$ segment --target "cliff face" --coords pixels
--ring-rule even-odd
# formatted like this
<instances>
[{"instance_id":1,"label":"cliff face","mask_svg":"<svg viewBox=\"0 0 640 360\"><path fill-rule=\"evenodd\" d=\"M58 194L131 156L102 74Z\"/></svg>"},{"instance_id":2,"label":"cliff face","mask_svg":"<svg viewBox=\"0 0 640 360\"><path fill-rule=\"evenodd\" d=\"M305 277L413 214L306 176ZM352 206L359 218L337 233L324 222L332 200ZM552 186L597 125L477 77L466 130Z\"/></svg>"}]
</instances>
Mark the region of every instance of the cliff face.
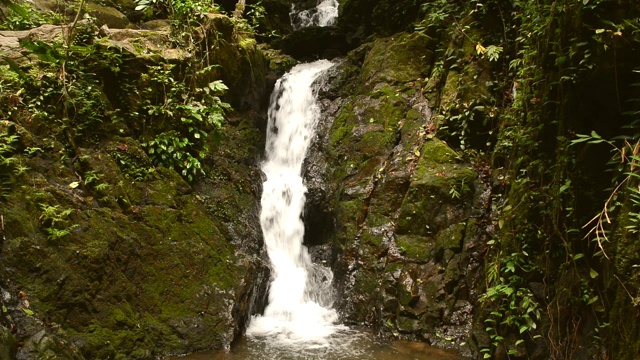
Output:
<instances>
[{"instance_id":1,"label":"cliff face","mask_svg":"<svg viewBox=\"0 0 640 360\"><path fill-rule=\"evenodd\" d=\"M628 16L638 13L637 4L606 2L577 4L561 1L538 4L483 2L472 6L434 1L400 7L415 12L385 12L387 1L366 2L344 1L339 26L348 42L364 44L351 51L329 77L321 92L327 116L308 163L311 200L316 208L309 227L314 236L307 239L309 244L331 243L345 317L356 323L370 324L393 337L421 339L439 346L455 348L470 357L550 358L637 357L636 320L622 320L621 313L637 315L637 230L629 221L638 207L634 159L624 155L637 152L637 93L633 86L639 48L637 22ZM334 233L316 231L330 223ZM624 135L626 141L608 139ZM613 161L606 165L614 147Z\"/></svg>"},{"instance_id":2,"label":"cliff face","mask_svg":"<svg viewBox=\"0 0 640 360\"><path fill-rule=\"evenodd\" d=\"M96 36L91 25L78 24L87 41L66 54L56 41L63 40L64 28L49 25L31 30L0 32L3 53L13 67L2 65L0 80L2 85L3 197L0 206L2 218L2 242L0 278L2 310L2 359L30 359L52 356L66 359L149 358L228 346L242 330L247 317L263 304L269 270L264 262L258 217L261 174L255 164L262 151L265 105L271 73L269 62L252 39L240 36L230 18L211 14L196 31L196 48L174 47L168 30L110 29ZM230 87L223 98L236 110L224 109L225 124L222 128L197 122L215 113L199 112L199 102L216 106L214 91L225 91L218 79ZM163 134L175 135L174 143L160 144ZM36 56L35 43L52 57ZM158 161L173 165L173 169L154 166ZM190 165L202 167L203 172L192 171ZM166 154L177 161L167 163ZM200 127L194 132L184 126ZM28 59L20 53L31 52Z\"/></svg>"},{"instance_id":3,"label":"cliff face","mask_svg":"<svg viewBox=\"0 0 640 360\"><path fill-rule=\"evenodd\" d=\"M326 117L310 156L308 171L311 199L308 207L324 209L320 214L330 214L335 231L323 237L333 245L333 265L339 279L339 293L344 294L339 307L348 321L372 326L397 336L425 340L436 346L459 349L466 355L473 354L468 348L475 304L479 298L477 284L481 282L481 242L487 236L481 225L485 220L490 190L476 170L448 145L437 137L438 121L426 87L434 73L434 57L437 41L427 35L403 33L375 40L356 49L331 72L320 93ZM310 217L309 232L317 235L320 217ZM307 241L311 244L324 242L315 238ZM325 184L319 189L314 185Z\"/></svg>"}]
</instances>

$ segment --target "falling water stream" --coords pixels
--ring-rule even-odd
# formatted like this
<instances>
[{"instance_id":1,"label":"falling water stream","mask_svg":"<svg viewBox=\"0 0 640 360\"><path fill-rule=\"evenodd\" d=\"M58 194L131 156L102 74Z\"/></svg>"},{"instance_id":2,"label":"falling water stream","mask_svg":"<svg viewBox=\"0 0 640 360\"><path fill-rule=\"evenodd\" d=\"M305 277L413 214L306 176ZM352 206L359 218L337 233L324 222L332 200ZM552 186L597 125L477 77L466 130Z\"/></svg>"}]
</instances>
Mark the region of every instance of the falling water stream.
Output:
<instances>
[{"instance_id":1,"label":"falling water stream","mask_svg":"<svg viewBox=\"0 0 640 360\"><path fill-rule=\"evenodd\" d=\"M266 180L263 185L260 221L272 271L267 305L263 314L251 318L244 337L237 342L230 351L216 351L191 355L179 359L196 360L232 359L237 360L269 360L302 359L345 360L366 359L389 360L439 360L460 359L456 354L429 347L422 343L404 342L383 343L366 330L350 328L339 323L338 313L333 308L334 295L332 285L333 275L330 269L312 262L307 249L303 244L304 224L302 220L306 191L302 176L302 167L320 115L314 90L314 81L334 64L326 60L296 65L276 83L269 107L265 157L262 168ZM311 25L326 26L334 23L338 13L336 0L318 0L316 8L299 11L293 5L291 13L292 25L296 29Z\"/></svg>"},{"instance_id":2,"label":"falling water stream","mask_svg":"<svg viewBox=\"0 0 640 360\"><path fill-rule=\"evenodd\" d=\"M315 343L319 346L324 345L327 337L345 327L333 325L338 319L337 313L331 307L333 302L331 291L332 272L327 268L312 264L307 249L303 244L304 224L301 218L305 202L306 187L303 183L302 166L319 117L319 111L311 85L317 77L333 64L325 59L316 62L297 65L277 82L272 97L269 111L266 146L266 159L262 166L262 170L266 177L263 187L260 221L272 269L268 303L263 315L252 318L246 333L249 338L267 337L284 344Z\"/></svg>"},{"instance_id":3,"label":"falling water stream","mask_svg":"<svg viewBox=\"0 0 640 360\"><path fill-rule=\"evenodd\" d=\"M334 24L338 16L338 7L339 5L337 0L318 0L317 5L309 9L298 10L300 9L293 3L290 12L291 23L294 30L298 30L305 27L312 26L329 26Z\"/></svg>"},{"instance_id":4,"label":"falling water stream","mask_svg":"<svg viewBox=\"0 0 640 360\"><path fill-rule=\"evenodd\" d=\"M332 273L330 269L318 264L312 264L307 248L303 245L304 225L301 217L305 202L306 189L302 176L302 166L320 116L313 85L315 80L333 64L325 59L316 62L297 65L277 82L271 97L268 119L265 159L261 167L266 179L263 185L260 220L272 270L268 301L264 313L251 319L244 338L237 342L230 351L219 351L192 355L182 359L195 360L209 360L220 359L249 360L312 359L335 360L375 359L380 360L432 360L459 359L457 355L419 343L405 342L383 343L366 330L350 328L339 323L338 315L333 308Z\"/></svg>"}]
</instances>

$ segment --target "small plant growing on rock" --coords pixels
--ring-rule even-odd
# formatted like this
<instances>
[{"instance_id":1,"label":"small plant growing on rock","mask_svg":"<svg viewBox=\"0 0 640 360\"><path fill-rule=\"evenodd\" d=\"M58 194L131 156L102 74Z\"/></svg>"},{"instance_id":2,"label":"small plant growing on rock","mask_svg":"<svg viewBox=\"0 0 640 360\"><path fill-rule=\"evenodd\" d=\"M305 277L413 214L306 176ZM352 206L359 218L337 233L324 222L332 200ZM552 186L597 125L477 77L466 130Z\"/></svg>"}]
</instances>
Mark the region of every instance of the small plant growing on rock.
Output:
<instances>
[{"instance_id":1,"label":"small plant growing on rock","mask_svg":"<svg viewBox=\"0 0 640 360\"><path fill-rule=\"evenodd\" d=\"M42 212L40 218L39 218L44 229L49 235L49 240L56 240L70 234L72 229L73 229L79 226L76 224L70 225L68 220L70 215L73 213L74 209L67 209L63 208L59 205L40 204Z\"/></svg>"}]
</instances>

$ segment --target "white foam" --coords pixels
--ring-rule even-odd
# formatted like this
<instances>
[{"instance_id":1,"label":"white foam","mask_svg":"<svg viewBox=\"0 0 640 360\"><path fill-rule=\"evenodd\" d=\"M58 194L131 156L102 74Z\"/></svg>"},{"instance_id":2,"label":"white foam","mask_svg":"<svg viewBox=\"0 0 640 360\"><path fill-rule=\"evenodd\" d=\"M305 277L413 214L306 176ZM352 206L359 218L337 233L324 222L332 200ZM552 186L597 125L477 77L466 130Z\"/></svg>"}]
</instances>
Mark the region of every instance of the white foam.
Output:
<instances>
[{"instance_id":1,"label":"white foam","mask_svg":"<svg viewBox=\"0 0 640 360\"><path fill-rule=\"evenodd\" d=\"M247 336L259 338L265 337L282 344L307 343L313 346L328 346L327 338L345 326L335 324L339 316L331 306L333 302L329 288L332 277L330 269L312 263L306 248L303 244L304 224L301 217L305 202L306 187L302 178L302 165L313 136L320 113L312 88L313 81L333 64L325 59L311 63L297 65L277 82L272 96L269 110L266 147L266 159L262 166L266 179L263 185L260 221L272 269L272 276L269 292L268 304L263 315L252 318L246 332Z\"/></svg>"}]
</instances>

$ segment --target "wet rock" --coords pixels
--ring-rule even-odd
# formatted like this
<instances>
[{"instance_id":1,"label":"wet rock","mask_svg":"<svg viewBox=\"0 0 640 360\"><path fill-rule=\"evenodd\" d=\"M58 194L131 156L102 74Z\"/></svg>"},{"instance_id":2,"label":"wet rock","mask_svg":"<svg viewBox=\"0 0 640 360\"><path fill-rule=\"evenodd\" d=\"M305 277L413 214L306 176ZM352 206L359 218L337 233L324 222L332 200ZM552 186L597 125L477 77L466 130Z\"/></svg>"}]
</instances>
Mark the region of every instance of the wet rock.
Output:
<instances>
[{"instance_id":1,"label":"wet rock","mask_svg":"<svg viewBox=\"0 0 640 360\"><path fill-rule=\"evenodd\" d=\"M471 335L474 297L469 289L468 271L475 273L477 263L466 250L474 248L475 221L471 218L484 188L475 180L479 177L469 164L464 163L450 146L438 138L430 104L420 86L431 70L433 39L419 34L398 34L391 37L376 40L355 50L330 73L326 85L321 92L326 118L320 125L318 143L313 147L312 158L323 158L326 164L324 172L328 189L333 189L331 204L335 204L334 266L338 279L339 293L344 295L338 304L348 315L348 321L371 324L392 334L415 339L427 339L442 347L462 350Z\"/></svg>"},{"instance_id":2,"label":"wet rock","mask_svg":"<svg viewBox=\"0 0 640 360\"><path fill-rule=\"evenodd\" d=\"M17 353L15 359L18 360L52 359L69 360L82 360L85 358L79 354L75 348L64 340L57 336L53 335L48 330L42 330L26 340L24 344Z\"/></svg>"},{"instance_id":3,"label":"wet rock","mask_svg":"<svg viewBox=\"0 0 640 360\"><path fill-rule=\"evenodd\" d=\"M279 41L273 44L274 47L281 49L285 53L297 59L307 61L319 58L325 58L332 59L344 55L350 48L346 41L342 32L336 27L317 27L311 26L296 31Z\"/></svg>"},{"instance_id":4,"label":"wet rock","mask_svg":"<svg viewBox=\"0 0 640 360\"><path fill-rule=\"evenodd\" d=\"M96 19L96 24L99 26L105 25L113 29L122 29L128 27L130 23L126 16L115 8L105 6L94 3L88 3L86 6L87 12Z\"/></svg>"},{"instance_id":5,"label":"wet rock","mask_svg":"<svg viewBox=\"0 0 640 360\"><path fill-rule=\"evenodd\" d=\"M16 342L14 338L9 329L3 326L0 326L0 358L8 360L14 360L16 352Z\"/></svg>"}]
</instances>

